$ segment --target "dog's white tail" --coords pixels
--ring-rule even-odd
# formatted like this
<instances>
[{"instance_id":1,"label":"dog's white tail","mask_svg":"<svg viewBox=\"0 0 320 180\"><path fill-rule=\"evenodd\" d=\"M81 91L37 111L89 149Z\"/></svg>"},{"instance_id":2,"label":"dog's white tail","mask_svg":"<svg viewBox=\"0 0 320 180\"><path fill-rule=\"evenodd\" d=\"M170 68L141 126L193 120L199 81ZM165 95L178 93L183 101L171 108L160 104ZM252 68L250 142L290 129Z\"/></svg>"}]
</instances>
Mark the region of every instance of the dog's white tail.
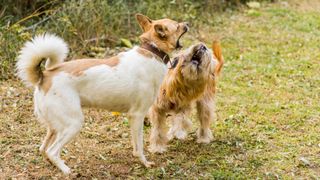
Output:
<instances>
[{"instance_id":1,"label":"dog's white tail","mask_svg":"<svg viewBox=\"0 0 320 180\"><path fill-rule=\"evenodd\" d=\"M30 85L36 85L41 78L43 74L40 67L42 60L46 60L45 68L49 68L64 61L68 53L68 45L64 41L64 40L54 35L50 34L43 34L35 37L32 40L25 43L19 54L18 59L17 65L18 77L22 79L26 84Z\"/></svg>"}]
</instances>

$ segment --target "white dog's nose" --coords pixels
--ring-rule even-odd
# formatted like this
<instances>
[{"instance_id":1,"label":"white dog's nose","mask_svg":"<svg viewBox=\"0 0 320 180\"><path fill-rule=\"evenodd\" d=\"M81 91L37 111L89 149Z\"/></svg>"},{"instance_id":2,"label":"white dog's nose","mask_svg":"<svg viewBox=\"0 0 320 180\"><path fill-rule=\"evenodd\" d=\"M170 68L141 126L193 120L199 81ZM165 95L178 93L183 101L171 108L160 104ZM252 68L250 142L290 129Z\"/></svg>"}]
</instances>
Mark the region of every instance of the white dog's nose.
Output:
<instances>
[{"instance_id":1,"label":"white dog's nose","mask_svg":"<svg viewBox=\"0 0 320 180\"><path fill-rule=\"evenodd\" d=\"M188 22L184 22L184 31L187 32L188 31L190 26Z\"/></svg>"}]
</instances>

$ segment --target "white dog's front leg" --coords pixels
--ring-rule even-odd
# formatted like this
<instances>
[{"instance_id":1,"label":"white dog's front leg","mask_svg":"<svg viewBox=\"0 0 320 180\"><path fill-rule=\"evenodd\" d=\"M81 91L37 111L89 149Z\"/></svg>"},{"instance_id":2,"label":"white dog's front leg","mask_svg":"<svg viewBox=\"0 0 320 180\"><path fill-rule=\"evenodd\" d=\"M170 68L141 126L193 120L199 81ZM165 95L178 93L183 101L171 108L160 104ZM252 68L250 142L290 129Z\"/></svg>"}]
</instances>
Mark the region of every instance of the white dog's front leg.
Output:
<instances>
[{"instance_id":1,"label":"white dog's front leg","mask_svg":"<svg viewBox=\"0 0 320 180\"><path fill-rule=\"evenodd\" d=\"M133 151L133 155L139 158L142 163L147 167L152 167L150 166L154 165L154 162L148 162L143 152L143 124L145 115L143 114L131 114L130 117L130 126L132 139Z\"/></svg>"}]
</instances>

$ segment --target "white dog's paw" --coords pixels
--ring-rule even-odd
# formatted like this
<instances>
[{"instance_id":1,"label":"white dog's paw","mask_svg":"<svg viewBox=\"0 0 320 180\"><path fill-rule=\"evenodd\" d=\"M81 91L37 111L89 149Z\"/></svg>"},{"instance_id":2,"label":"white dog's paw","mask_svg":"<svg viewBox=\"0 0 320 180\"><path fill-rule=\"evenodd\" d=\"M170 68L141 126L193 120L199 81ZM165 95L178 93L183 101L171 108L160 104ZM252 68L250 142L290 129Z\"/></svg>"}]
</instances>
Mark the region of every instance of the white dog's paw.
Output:
<instances>
[{"instance_id":1,"label":"white dog's paw","mask_svg":"<svg viewBox=\"0 0 320 180\"><path fill-rule=\"evenodd\" d=\"M135 154L134 152L134 156L135 156L139 157L140 161L146 168L150 168L151 166L155 165L155 163L151 161L147 161L147 160L144 154L140 152L141 153L136 152Z\"/></svg>"},{"instance_id":2,"label":"white dog's paw","mask_svg":"<svg viewBox=\"0 0 320 180\"><path fill-rule=\"evenodd\" d=\"M44 145L41 145L39 149L40 153L45 154L45 149Z\"/></svg>"},{"instance_id":3,"label":"white dog's paw","mask_svg":"<svg viewBox=\"0 0 320 180\"><path fill-rule=\"evenodd\" d=\"M66 166L62 168L61 171L62 171L64 175L68 175L71 174L71 169L68 167Z\"/></svg>"},{"instance_id":4,"label":"white dog's paw","mask_svg":"<svg viewBox=\"0 0 320 180\"><path fill-rule=\"evenodd\" d=\"M134 157L140 157L141 155L142 154L136 151L134 149L132 153Z\"/></svg>"},{"instance_id":5,"label":"white dog's paw","mask_svg":"<svg viewBox=\"0 0 320 180\"><path fill-rule=\"evenodd\" d=\"M46 154L49 160L58 168L64 173L62 174L69 175L71 173L71 169L63 162L65 161L59 158L61 157L57 156L51 154L53 153L47 152L46 153Z\"/></svg>"},{"instance_id":6,"label":"white dog's paw","mask_svg":"<svg viewBox=\"0 0 320 180\"><path fill-rule=\"evenodd\" d=\"M149 152L154 153L164 153L166 151L167 147L165 145L155 144L151 144L148 149Z\"/></svg>"}]
</instances>

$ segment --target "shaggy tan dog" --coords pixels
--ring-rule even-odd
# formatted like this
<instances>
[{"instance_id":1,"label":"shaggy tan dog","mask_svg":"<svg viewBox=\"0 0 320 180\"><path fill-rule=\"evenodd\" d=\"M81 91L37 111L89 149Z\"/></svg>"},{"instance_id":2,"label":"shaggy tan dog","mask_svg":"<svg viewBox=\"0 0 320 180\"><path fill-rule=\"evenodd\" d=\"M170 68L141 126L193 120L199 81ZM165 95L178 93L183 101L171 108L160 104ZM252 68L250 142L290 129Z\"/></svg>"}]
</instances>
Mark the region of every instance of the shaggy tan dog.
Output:
<instances>
[{"instance_id":1,"label":"shaggy tan dog","mask_svg":"<svg viewBox=\"0 0 320 180\"><path fill-rule=\"evenodd\" d=\"M191 125L190 119L188 121L188 116L194 104L196 106L198 118L200 122L200 127L197 133L198 138L197 143L209 143L212 139L212 134L210 130L210 125L213 119L214 109L214 97L216 86L216 77L220 72L223 65L223 57L222 57L220 44L215 40L212 47L213 51L213 54L204 44L200 43L191 47L176 57L173 62L173 67L168 72L162 84L157 100L150 109L149 116L152 124L149 151L163 153L166 149L166 144L169 139L176 137L179 139L184 139L187 135L186 131ZM173 113L172 125L167 135L166 130L166 117L169 113Z\"/></svg>"}]
</instances>

